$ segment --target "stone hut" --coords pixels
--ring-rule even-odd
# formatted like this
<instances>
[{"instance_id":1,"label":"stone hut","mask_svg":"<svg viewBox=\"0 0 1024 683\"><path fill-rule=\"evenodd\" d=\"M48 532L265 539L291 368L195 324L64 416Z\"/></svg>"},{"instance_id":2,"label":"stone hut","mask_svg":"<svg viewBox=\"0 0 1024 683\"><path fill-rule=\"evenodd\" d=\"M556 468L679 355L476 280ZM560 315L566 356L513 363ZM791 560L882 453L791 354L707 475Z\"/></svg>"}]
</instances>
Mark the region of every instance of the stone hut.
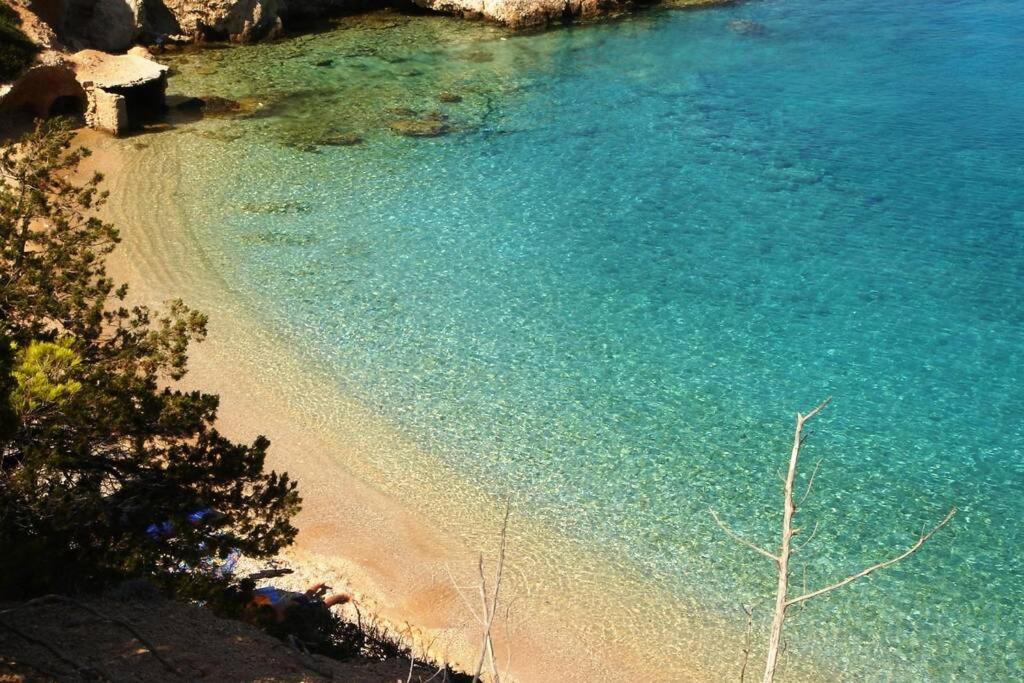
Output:
<instances>
[{"instance_id":1,"label":"stone hut","mask_svg":"<svg viewBox=\"0 0 1024 683\"><path fill-rule=\"evenodd\" d=\"M13 84L0 87L0 114L17 116L46 117L57 115L82 116L90 127L120 135L158 117L163 112L168 67L136 54L114 55L92 50L84 50L68 56L51 50L44 53L38 63L29 69Z\"/></svg>"},{"instance_id":2,"label":"stone hut","mask_svg":"<svg viewBox=\"0 0 1024 683\"><path fill-rule=\"evenodd\" d=\"M82 88L86 97L85 119L88 126L118 135L136 128L160 115L164 110L168 67L146 58L132 54L122 55L113 55L93 50L83 50L69 57L75 69L75 78Z\"/></svg>"}]
</instances>

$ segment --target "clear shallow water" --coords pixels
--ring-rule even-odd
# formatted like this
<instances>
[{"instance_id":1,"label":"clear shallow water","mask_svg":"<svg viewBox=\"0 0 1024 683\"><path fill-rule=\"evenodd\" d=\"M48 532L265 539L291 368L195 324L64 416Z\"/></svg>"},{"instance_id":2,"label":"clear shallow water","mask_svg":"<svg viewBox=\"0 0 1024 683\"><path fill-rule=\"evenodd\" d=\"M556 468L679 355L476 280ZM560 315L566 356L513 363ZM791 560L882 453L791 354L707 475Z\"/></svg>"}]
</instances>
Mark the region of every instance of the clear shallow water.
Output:
<instances>
[{"instance_id":1,"label":"clear shallow water","mask_svg":"<svg viewBox=\"0 0 1024 683\"><path fill-rule=\"evenodd\" d=\"M1022 437L1024 357L1024 88L1024 7L1012 2L823 3L791 0L696 13L650 12L624 22L518 37L475 23L379 14L295 41L177 58L172 90L198 95L213 91L263 104L249 118L201 122L176 134L173 149L192 185L179 200L211 267L330 381L369 406L407 436L497 496L513 490L536 520L593 546L710 612L728 615L774 590L770 567L722 537L705 515L712 504L746 532L772 543L793 412L834 394L805 457L825 460L803 515L821 524L816 539L796 560L810 587L839 578L900 548L955 503L963 510L952 527L905 565L809 607L792 623L793 652L818 658L853 680L1012 680L1024 675ZM388 130L392 120L446 116L449 136L409 140ZM760 21L764 35L746 35L729 28L734 18ZM319 146L340 133L360 135L363 145ZM440 92L459 94L461 102L439 102Z\"/></svg>"}]
</instances>

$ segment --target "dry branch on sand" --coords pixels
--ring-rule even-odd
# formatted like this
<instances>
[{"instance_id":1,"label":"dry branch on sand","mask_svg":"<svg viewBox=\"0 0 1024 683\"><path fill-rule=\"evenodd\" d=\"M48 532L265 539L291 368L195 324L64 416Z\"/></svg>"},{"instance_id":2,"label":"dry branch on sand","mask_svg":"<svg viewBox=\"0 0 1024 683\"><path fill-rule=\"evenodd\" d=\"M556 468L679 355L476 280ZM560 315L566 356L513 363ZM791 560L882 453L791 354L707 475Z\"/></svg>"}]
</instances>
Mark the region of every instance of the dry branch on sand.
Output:
<instances>
[{"instance_id":1,"label":"dry branch on sand","mask_svg":"<svg viewBox=\"0 0 1024 683\"><path fill-rule=\"evenodd\" d=\"M802 530L793 526L794 516L809 494L821 461L816 464L806 488L798 503L794 501L794 486L800 453L806 437L804 426L830 403L830 397L806 414L797 413L795 431L787 475L784 481L784 501L780 548L776 554L744 538L728 526L713 509L708 510L716 524L734 541L773 561L778 566L778 582L772 623L767 653L763 683L773 683L779 660L783 628L788 608L834 591L874 572L891 566L907 558L921 548L932 536L951 521L958 509L954 506L937 525L919 537L915 543L899 554L870 566L822 588L805 592L795 597L789 597L790 561L793 551L793 540ZM745 674L750 648L745 645L741 681ZM817 530L816 525L810 536L800 547L813 538ZM748 630L751 617L748 610Z\"/></svg>"},{"instance_id":2,"label":"dry branch on sand","mask_svg":"<svg viewBox=\"0 0 1024 683\"><path fill-rule=\"evenodd\" d=\"M449 569L448 574L450 580L471 613L481 626L481 653L473 677L474 683L482 680L484 665L489 666L492 683L500 683L500 675L492 635L493 626L498 609L498 600L503 577L507 542L508 523L511 511L511 499L507 499L500 535L500 546L495 571L493 589L489 591L484 568L484 557L481 553L478 560L478 588L482 611L479 615Z\"/></svg>"}]
</instances>

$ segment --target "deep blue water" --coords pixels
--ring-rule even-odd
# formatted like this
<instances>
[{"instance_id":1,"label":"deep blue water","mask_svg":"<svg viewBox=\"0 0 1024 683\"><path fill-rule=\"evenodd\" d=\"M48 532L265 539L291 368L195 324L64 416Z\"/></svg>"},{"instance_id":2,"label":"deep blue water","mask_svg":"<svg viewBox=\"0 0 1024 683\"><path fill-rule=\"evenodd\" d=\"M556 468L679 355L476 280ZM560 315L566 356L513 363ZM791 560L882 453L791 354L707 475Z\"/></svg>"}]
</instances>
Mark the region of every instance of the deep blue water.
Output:
<instances>
[{"instance_id":1,"label":"deep blue water","mask_svg":"<svg viewBox=\"0 0 1024 683\"><path fill-rule=\"evenodd\" d=\"M196 199L196 231L216 267L335 383L492 494L514 491L538 519L722 613L773 591L771 568L722 537L706 517L708 505L723 510L736 526L771 543L794 413L834 395L807 449L806 461L825 460L803 515L821 524L816 539L796 560L813 587L900 550L955 503L962 510L952 525L906 564L807 609L793 631L853 680L1010 680L1024 677L1024 529L1024 387L1024 3L997 0L908 2L769 0L705 12L648 12L631 20L518 37L485 27L432 27L433 37L416 38L404 22L393 38L359 37L354 29L315 37L289 53L292 67L256 80L254 59L218 55L220 72L243 94L290 94L264 117L235 123L252 136L220 151L211 173L233 169L225 189ZM395 107L440 108L452 118L454 133L435 139L399 139L381 123ZM297 150L281 137L329 125L359 130L364 145ZM441 88L463 94L461 104L436 105ZM744 33L729 24L736 19L757 21L764 30ZM329 74L308 65L325 54L337 59Z\"/></svg>"}]
</instances>

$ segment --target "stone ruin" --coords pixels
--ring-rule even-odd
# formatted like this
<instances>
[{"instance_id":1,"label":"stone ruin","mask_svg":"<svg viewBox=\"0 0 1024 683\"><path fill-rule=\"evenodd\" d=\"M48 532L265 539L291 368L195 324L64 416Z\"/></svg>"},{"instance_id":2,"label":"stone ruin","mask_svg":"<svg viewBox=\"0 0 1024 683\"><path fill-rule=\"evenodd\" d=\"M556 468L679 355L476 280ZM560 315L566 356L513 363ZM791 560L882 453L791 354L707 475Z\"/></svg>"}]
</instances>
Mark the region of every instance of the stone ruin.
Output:
<instances>
[{"instance_id":1,"label":"stone ruin","mask_svg":"<svg viewBox=\"0 0 1024 683\"><path fill-rule=\"evenodd\" d=\"M81 115L89 126L119 136L156 118L163 112L168 68L138 54L114 55L92 50L83 50L72 55L51 53L23 74L14 84L0 87L0 115L46 117L57 115Z\"/></svg>"}]
</instances>

